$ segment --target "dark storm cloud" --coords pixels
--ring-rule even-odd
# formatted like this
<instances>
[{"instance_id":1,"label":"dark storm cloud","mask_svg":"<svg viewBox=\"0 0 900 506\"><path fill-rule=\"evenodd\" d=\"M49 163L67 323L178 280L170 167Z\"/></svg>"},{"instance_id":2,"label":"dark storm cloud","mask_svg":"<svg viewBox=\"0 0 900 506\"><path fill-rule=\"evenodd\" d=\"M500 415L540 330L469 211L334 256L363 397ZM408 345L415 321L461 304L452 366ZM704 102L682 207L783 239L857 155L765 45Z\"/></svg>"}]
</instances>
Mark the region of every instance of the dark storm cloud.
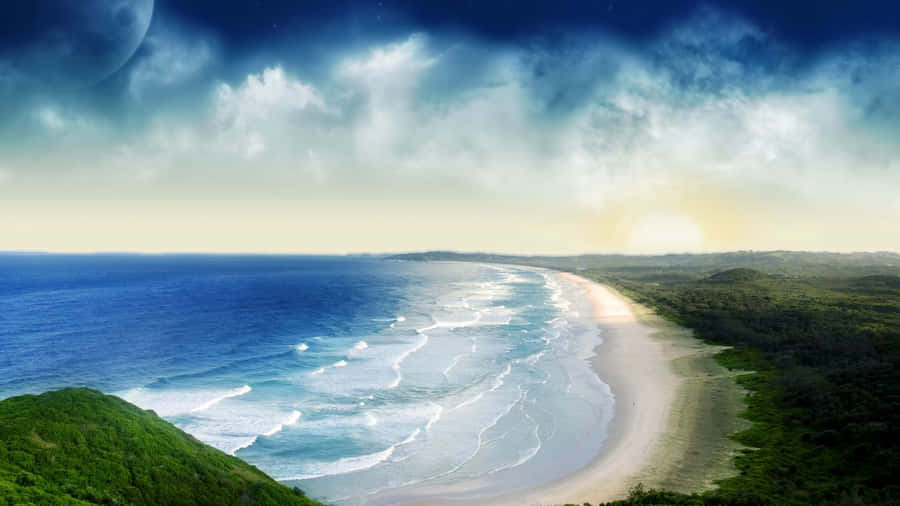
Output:
<instances>
[{"instance_id":1,"label":"dark storm cloud","mask_svg":"<svg viewBox=\"0 0 900 506\"><path fill-rule=\"evenodd\" d=\"M296 30L313 34L324 25L339 23L349 32L387 33L394 30L462 31L494 41L517 42L539 35L551 36L580 31L606 31L620 37L639 39L653 36L661 29L684 20L699 6L724 9L742 16L780 40L813 51L845 39L871 35L892 35L900 33L900 2L877 0L862 0L851 2L840 0L748 0L728 1L638 0L627 1L615 0L590 1L578 0L547 1L525 0L504 0L491 2L472 0L443 1L391 0L356 1L314 0L299 2L288 0L257 0L229 3L218 0L199 0L180 2L160 0L159 6L195 22L217 28L236 48L255 44L278 36L279 31Z\"/></svg>"}]
</instances>

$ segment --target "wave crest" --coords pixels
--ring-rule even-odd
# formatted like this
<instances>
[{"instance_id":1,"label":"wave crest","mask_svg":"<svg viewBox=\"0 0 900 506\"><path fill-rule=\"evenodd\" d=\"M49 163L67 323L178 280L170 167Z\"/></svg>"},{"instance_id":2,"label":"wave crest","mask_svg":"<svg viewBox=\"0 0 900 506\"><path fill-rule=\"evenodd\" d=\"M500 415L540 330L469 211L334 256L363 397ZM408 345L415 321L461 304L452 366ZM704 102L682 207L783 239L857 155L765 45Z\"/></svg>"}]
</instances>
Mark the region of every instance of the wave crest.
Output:
<instances>
[{"instance_id":1,"label":"wave crest","mask_svg":"<svg viewBox=\"0 0 900 506\"><path fill-rule=\"evenodd\" d=\"M203 411L210 408L226 399L243 395L251 391L253 389L248 385L244 385L241 387L204 403L190 410L191 413Z\"/></svg>"}]
</instances>

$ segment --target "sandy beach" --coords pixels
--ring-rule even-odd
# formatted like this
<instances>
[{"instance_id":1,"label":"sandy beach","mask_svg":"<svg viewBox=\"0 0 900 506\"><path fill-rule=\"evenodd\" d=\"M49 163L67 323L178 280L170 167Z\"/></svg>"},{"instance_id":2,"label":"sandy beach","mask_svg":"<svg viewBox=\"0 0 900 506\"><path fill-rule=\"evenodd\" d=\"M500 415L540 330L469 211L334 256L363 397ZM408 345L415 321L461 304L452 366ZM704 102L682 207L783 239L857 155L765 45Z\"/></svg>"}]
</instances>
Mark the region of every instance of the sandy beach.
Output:
<instances>
[{"instance_id":1,"label":"sandy beach","mask_svg":"<svg viewBox=\"0 0 900 506\"><path fill-rule=\"evenodd\" d=\"M687 330L662 320L648 309L634 303L609 287L570 273L560 273L561 277L569 282L589 300L603 339L592 360L592 366L602 381L608 384L615 397L615 414L608 428L607 438L601 450L588 465L573 473L534 488L525 488L491 497L477 497L478 504L501 505L543 505L609 501L627 496L629 489L638 483L680 491L697 491L714 487L714 480L733 474L731 460L738 446L727 438L745 424L738 418L743 392L734 384L733 374L715 363L712 356L719 348L700 343ZM422 488L410 494L404 504L453 505L476 500L465 492L472 484L461 483L446 487Z\"/></svg>"},{"instance_id":2,"label":"sandy beach","mask_svg":"<svg viewBox=\"0 0 900 506\"><path fill-rule=\"evenodd\" d=\"M741 394L727 371L716 364L711 357L718 348L701 344L686 330L666 322L645 308L637 305L609 287L565 272L563 277L579 285L591 302L596 320L605 339L591 364L601 379L609 385L616 398L615 413L604 448L589 465L575 473L540 487L494 498L488 504L558 504L606 501L625 497L631 487L638 483L684 491L697 491L713 486L713 480L729 474L735 444L727 440L727 436L742 425L737 417ZM719 415L703 420L709 407L721 411Z\"/></svg>"},{"instance_id":3,"label":"sandy beach","mask_svg":"<svg viewBox=\"0 0 900 506\"><path fill-rule=\"evenodd\" d=\"M604 345L593 361L593 367L602 380L609 385L616 399L614 416L603 451L585 468L567 477L537 489L515 494L516 497L501 497L493 504L555 504L593 502L623 497L643 469L652 464L651 457L667 427L668 414L680 385L680 380L669 363L678 356L676 350L651 337L655 329L642 323L624 298L607 287L571 274L561 275L579 284L592 303L595 319L603 331Z\"/></svg>"}]
</instances>

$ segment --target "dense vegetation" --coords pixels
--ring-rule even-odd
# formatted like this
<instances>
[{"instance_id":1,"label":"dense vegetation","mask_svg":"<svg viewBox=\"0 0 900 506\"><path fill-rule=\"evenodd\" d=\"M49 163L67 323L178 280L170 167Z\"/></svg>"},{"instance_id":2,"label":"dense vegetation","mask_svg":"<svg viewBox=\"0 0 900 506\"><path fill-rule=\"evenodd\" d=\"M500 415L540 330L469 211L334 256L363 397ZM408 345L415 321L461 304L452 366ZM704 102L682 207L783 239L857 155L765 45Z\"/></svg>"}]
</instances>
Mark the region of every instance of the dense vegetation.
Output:
<instances>
[{"instance_id":1,"label":"dense vegetation","mask_svg":"<svg viewBox=\"0 0 900 506\"><path fill-rule=\"evenodd\" d=\"M682 504L900 504L900 256L891 253L849 255L772 252L646 257L490 258L497 261L573 270L613 286L667 318L694 330L699 337L711 343L732 346L716 358L726 367L751 371L737 379L748 391L746 416L754 424L733 437L748 447L735 461L739 475L720 481L718 490L690 495L639 488L617 505ZM486 262L479 254L451 258ZM451 259L437 253L430 259Z\"/></svg>"},{"instance_id":2,"label":"dense vegetation","mask_svg":"<svg viewBox=\"0 0 900 506\"><path fill-rule=\"evenodd\" d=\"M297 490L292 490L276 482L254 467L204 444L156 416L153 412L142 410L118 398L92 390L80 388L10 398L0 401L0 504L31 504L74 505L90 504L201 505L251 504L264 505L318 505Z\"/></svg>"}]
</instances>

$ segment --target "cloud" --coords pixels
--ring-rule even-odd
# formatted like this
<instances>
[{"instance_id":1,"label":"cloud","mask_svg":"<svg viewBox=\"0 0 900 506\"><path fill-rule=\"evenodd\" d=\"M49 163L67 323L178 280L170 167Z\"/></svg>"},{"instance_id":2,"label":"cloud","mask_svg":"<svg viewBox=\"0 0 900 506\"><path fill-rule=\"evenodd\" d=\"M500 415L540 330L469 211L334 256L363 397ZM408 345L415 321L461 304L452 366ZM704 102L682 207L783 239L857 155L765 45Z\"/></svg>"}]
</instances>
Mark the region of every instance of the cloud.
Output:
<instances>
[{"instance_id":1,"label":"cloud","mask_svg":"<svg viewBox=\"0 0 900 506\"><path fill-rule=\"evenodd\" d=\"M322 137L326 123L335 121L336 114L314 86L287 75L281 66L274 66L246 76L239 84L217 83L200 109L186 115L178 111L158 115L140 134L116 146L106 158L108 163L144 182L158 181L193 167L202 172L206 167L215 167L217 178L228 177L228 171L252 169L260 175L260 180L270 180L285 171L305 174L317 181L324 180L328 175L317 150L324 145Z\"/></svg>"},{"instance_id":2,"label":"cloud","mask_svg":"<svg viewBox=\"0 0 900 506\"><path fill-rule=\"evenodd\" d=\"M216 61L215 47L208 36L193 31L189 32L169 22L157 22L145 39L134 63L130 66L128 80L128 90L132 97L139 100L148 93L157 93L163 90L182 85L198 77Z\"/></svg>"},{"instance_id":3,"label":"cloud","mask_svg":"<svg viewBox=\"0 0 900 506\"><path fill-rule=\"evenodd\" d=\"M66 128L68 121L62 118L58 110L49 106L45 106L38 108L35 112L35 116L38 122L47 130L51 132L59 132Z\"/></svg>"},{"instance_id":4,"label":"cloud","mask_svg":"<svg viewBox=\"0 0 900 506\"><path fill-rule=\"evenodd\" d=\"M213 105L214 121L220 147L226 151L236 151L248 158L254 158L266 152L274 142L282 154L295 153L300 145L309 145L319 121L324 121L331 112L315 86L287 77L281 66L267 68L260 74L249 74L241 85L235 88L223 83L217 88ZM311 149L307 146L302 152Z\"/></svg>"},{"instance_id":5,"label":"cloud","mask_svg":"<svg viewBox=\"0 0 900 506\"><path fill-rule=\"evenodd\" d=\"M896 92L878 86L846 86L845 79L831 69L837 64L865 68L887 56L883 53L859 54L837 49L809 68L784 72L792 56L781 49L757 58L746 58L745 47L766 40L757 29L732 30L732 23L708 23L701 20L666 33L646 51L619 56L620 66L613 79L598 83L591 96L567 121L569 156L560 158L558 167L568 174L574 190L585 205L600 206L612 196L681 188L699 182L746 186L770 186L785 189L800 199L866 200L874 197L847 191L879 184L897 188L898 176L882 170L900 154L898 146L887 141L883 131L863 129L860 106L868 102L881 103ZM882 127L897 130L896 121Z\"/></svg>"},{"instance_id":6,"label":"cloud","mask_svg":"<svg viewBox=\"0 0 900 506\"><path fill-rule=\"evenodd\" d=\"M900 92L892 84L900 81L900 51L895 43L847 43L800 65L791 49L742 18L706 9L643 45L627 44L599 36L580 36L558 42L509 47L461 37L445 38L417 33L389 43L345 50L324 72L309 74L290 62L257 66L252 72L216 84L182 111L146 111L145 123L115 138L109 163L142 180L179 179L179 172L192 172L197 180L246 176L275 187L296 185L297 193L320 191L297 183L305 181L330 182L335 193L361 181L387 194L412 186L448 187L445 200L481 194L500 200L528 200L597 213L643 201L643 215L626 217L635 228L635 245L667 225L666 215L698 226L686 236L710 239L698 216L672 207L697 187L764 200L773 195L813 207L824 204L871 212L894 208L899 185ZM162 31L149 37L152 46L131 69L130 91L136 98L183 85L210 65L216 53L200 40ZM53 114L43 118L44 129L53 130Z\"/></svg>"},{"instance_id":7,"label":"cloud","mask_svg":"<svg viewBox=\"0 0 900 506\"><path fill-rule=\"evenodd\" d=\"M359 82L375 99L406 93L419 82L423 72L437 63L440 58L428 54L426 47L426 37L422 34L413 34L403 41L372 48L362 54L349 57L337 65L337 75Z\"/></svg>"},{"instance_id":8,"label":"cloud","mask_svg":"<svg viewBox=\"0 0 900 506\"><path fill-rule=\"evenodd\" d=\"M36 136L46 142L44 150L54 150L65 151L82 143L94 146L98 143L105 144L104 137L108 132L106 126L96 117L78 108L72 107L65 107L50 101L44 101L29 107L30 124L39 126L35 132Z\"/></svg>"}]
</instances>

